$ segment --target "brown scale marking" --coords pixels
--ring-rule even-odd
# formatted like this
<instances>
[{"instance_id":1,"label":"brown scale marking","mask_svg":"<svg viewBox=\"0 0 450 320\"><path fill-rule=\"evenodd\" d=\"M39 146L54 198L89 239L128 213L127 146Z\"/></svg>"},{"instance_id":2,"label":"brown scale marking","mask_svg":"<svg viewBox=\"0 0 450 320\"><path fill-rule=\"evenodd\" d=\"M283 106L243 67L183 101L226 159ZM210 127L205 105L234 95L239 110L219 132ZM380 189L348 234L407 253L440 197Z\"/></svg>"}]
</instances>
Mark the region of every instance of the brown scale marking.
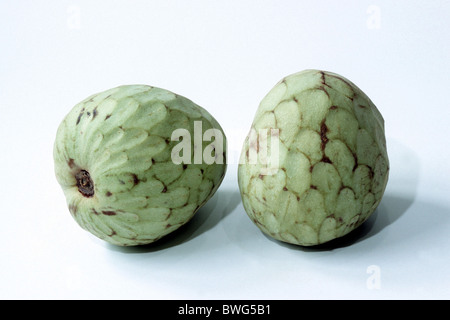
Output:
<instances>
[{"instance_id":1,"label":"brown scale marking","mask_svg":"<svg viewBox=\"0 0 450 320\"><path fill-rule=\"evenodd\" d=\"M78 125L80 121L83 114L84 114L85 108L83 108L80 113L77 119L76 124L77 125Z\"/></svg>"},{"instance_id":2,"label":"brown scale marking","mask_svg":"<svg viewBox=\"0 0 450 320\"><path fill-rule=\"evenodd\" d=\"M136 174L132 174L134 186L136 186L140 181Z\"/></svg>"},{"instance_id":3,"label":"brown scale marking","mask_svg":"<svg viewBox=\"0 0 450 320\"><path fill-rule=\"evenodd\" d=\"M163 189L161 192L162 193L166 193L167 192L167 188L165 185Z\"/></svg>"},{"instance_id":4,"label":"brown scale marking","mask_svg":"<svg viewBox=\"0 0 450 320\"><path fill-rule=\"evenodd\" d=\"M258 175L259 179L263 180L264 179L264 175L260 174L259 173L259 177Z\"/></svg>"},{"instance_id":5,"label":"brown scale marking","mask_svg":"<svg viewBox=\"0 0 450 320\"><path fill-rule=\"evenodd\" d=\"M112 230L112 233L108 236L111 237L118 234L116 232L115 230Z\"/></svg>"},{"instance_id":6,"label":"brown scale marking","mask_svg":"<svg viewBox=\"0 0 450 320\"><path fill-rule=\"evenodd\" d=\"M287 187L283 187L283 191L288 191Z\"/></svg>"},{"instance_id":7,"label":"brown scale marking","mask_svg":"<svg viewBox=\"0 0 450 320\"><path fill-rule=\"evenodd\" d=\"M111 116L111 114L110 114L106 115L106 116L104 120L106 120L110 118Z\"/></svg>"},{"instance_id":8,"label":"brown scale marking","mask_svg":"<svg viewBox=\"0 0 450 320\"><path fill-rule=\"evenodd\" d=\"M165 227L167 229L171 227L172 226L169 222Z\"/></svg>"},{"instance_id":9,"label":"brown scale marking","mask_svg":"<svg viewBox=\"0 0 450 320\"><path fill-rule=\"evenodd\" d=\"M320 90L324 92L325 92L325 93L328 97L329 99L330 97L328 93L323 85L320 86L315 89Z\"/></svg>"},{"instance_id":10,"label":"brown scale marking","mask_svg":"<svg viewBox=\"0 0 450 320\"><path fill-rule=\"evenodd\" d=\"M98 213L94 208L91 208L91 212L96 215L99 215L99 211Z\"/></svg>"},{"instance_id":11,"label":"brown scale marking","mask_svg":"<svg viewBox=\"0 0 450 320\"><path fill-rule=\"evenodd\" d=\"M311 185L310 188L316 190L317 190L317 186L313 185Z\"/></svg>"},{"instance_id":12,"label":"brown scale marking","mask_svg":"<svg viewBox=\"0 0 450 320\"><path fill-rule=\"evenodd\" d=\"M327 74L327 76L335 78L345 83L350 89L350 90L354 93L352 85L347 81L341 77L336 75L331 74Z\"/></svg>"},{"instance_id":13,"label":"brown scale marking","mask_svg":"<svg viewBox=\"0 0 450 320\"><path fill-rule=\"evenodd\" d=\"M322 84L325 84L325 73L322 71L320 71L321 76L321 80Z\"/></svg>"},{"instance_id":14,"label":"brown scale marking","mask_svg":"<svg viewBox=\"0 0 450 320\"><path fill-rule=\"evenodd\" d=\"M109 197L113 194L109 191L107 191L105 195L108 197Z\"/></svg>"},{"instance_id":15,"label":"brown scale marking","mask_svg":"<svg viewBox=\"0 0 450 320\"><path fill-rule=\"evenodd\" d=\"M186 170L187 169L187 165L185 164L183 164L183 170Z\"/></svg>"},{"instance_id":16,"label":"brown scale marking","mask_svg":"<svg viewBox=\"0 0 450 320\"><path fill-rule=\"evenodd\" d=\"M332 162L325 154L321 160L321 162L328 163L332 164Z\"/></svg>"},{"instance_id":17,"label":"brown scale marking","mask_svg":"<svg viewBox=\"0 0 450 320\"><path fill-rule=\"evenodd\" d=\"M117 213L113 211L102 211L103 214L109 216L115 216Z\"/></svg>"},{"instance_id":18,"label":"brown scale marking","mask_svg":"<svg viewBox=\"0 0 450 320\"><path fill-rule=\"evenodd\" d=\"M330 107L330 110L334 110L338 108L338 107L334 105Z\"/></svg>"},{"instance_id":19,"label":"brown scale marking","mask_svg":"<svg viewBox=\"0 0 450 320\"><path fill-rule=\"evenodd\" d=\"M321 144L321 148L323 152L325 149L326 144L328 141L328 139L326 135L328 130L328 129L325 123L325 119L324 119L321 124L320 130Z\"/></svg>"},{"instance_id":20,"label":"brown scale marking","mask_svg":"<svg viewBox=\"0 0 450 320\"><path fill-rule=\"evenodd\" d=\"M309 170L311 174L313 171L314 165L311 165Z\"/></svg>"},{"instance_id":21,"label":"brown scale marking","mask_svg":"<svg viewBox=\"0 0 450 320\"><path fill-rule=\"evenodd\" d=\"M356 154L352 152L352 156L353 154L355 164L352 170L352 172L355 172L356 168L357 170L358 164L358 160Z\"/></svg>"},{"instance_id":22,"label":"brown scale marking","mask_svg":"<svg viewBox=\"0 0 450 320\"><path fill-rule=\"evenodd\" d=\"M369 178L372 179L373 179L374 175L374 173L373 169L369 166L367 166L369 169Z\"/></svg>"},{"instance_id":23,"label":"brown scale marking","mask_svg":"<svg viewBox=\"0 0 450 320\"><path fill-rule=\"evenodd\" d=\"M74 159L70 158L67 163L69 167L69 168L73 169L75 166Z\"/></svg>"},{"instance_id":24,"label":"brown scale marking","mask_svg":"<svg viewBox=\"0 0 450 320\"><path fill-rule=\"evenodd\" d=\"M323 71L320 71L321 77L321 81L322 85L324 85L330 88L332 87L326 83L325 74Z\"/></svg>"},{"instance_id":25,"label":"brown scale marking","mask_svg":"<svg viewBox=\"0 0 450 320\"><path fill-rule=\"evenodd\" d=\"M354 191L351 187L342 185L339 191L338 190L338 195L340 194L343 189L347 189L351 190L355 195L355 193Z\"/></svg>"}]
</instances>

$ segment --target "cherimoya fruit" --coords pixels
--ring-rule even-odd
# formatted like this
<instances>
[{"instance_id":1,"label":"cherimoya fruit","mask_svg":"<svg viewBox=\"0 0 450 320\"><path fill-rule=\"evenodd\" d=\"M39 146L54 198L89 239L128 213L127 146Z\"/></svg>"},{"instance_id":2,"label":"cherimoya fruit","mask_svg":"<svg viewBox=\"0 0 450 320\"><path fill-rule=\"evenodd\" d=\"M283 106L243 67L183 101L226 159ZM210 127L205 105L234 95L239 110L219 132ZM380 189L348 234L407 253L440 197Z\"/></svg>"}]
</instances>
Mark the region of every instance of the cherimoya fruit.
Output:
<instances>
[{"instance_id":1,"label":"cherimoya fruit","mask_svg":"<svg viewBox=\"0 0 450 320\"><path fill-rule=\"evenodd\" d=\"M279 82L263 99L256 113L250 132L245 141L238 170L238 181L244 207L251 220L266 234L281 241L307 246L320 244L345 235L359 226L374 212L381 200L388 180L389 164L386 146L383 117L372 101L351 81L335 73L317 70L307 70L288 76Z\"/></svg>"},{"instance_id":2,"label":"cherimoya fruit","mask_svg":"<svg viewBox=\"0 0 450 320\"><path fill-rule=\"evenodd\" d=\"M194 215L213 195L221 183L226 171L225 146L222 154L214 154L223 161L211 163L173 163L171 150L180 142L172 141L172 135L175 130L191 133L199 126L204 130L213 129L221 134L225 145L225 134L217 121L204 109L187 99L164 89L142 85L127 85L111 89L88 97L73 108L59 126L54 145L54 162L56 177L64 192L70 212L79 225L96 236L112 244L127 246L147 244L155 241L177 229L191 219ZM202 150L207 146L212 150L210 142L201 141L182 157L191 158L198 148Z\"/></svg>"}]
</instances>

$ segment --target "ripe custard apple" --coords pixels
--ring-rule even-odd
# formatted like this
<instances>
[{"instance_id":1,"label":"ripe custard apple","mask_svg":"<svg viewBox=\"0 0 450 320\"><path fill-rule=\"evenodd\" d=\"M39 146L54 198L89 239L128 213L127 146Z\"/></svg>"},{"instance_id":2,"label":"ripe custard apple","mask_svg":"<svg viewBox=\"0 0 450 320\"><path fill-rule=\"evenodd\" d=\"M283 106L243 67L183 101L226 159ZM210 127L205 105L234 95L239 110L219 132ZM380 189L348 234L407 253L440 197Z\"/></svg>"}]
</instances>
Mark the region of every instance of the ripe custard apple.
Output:
<instances>
[{"instance_id":1,"label":"ripe custard apple","mask_svg":"<svg viewBox=\"0 0 450 320\"><path fill-rule=\"evenodd\" d=\"M278 83L263 99L256 113L250 132L245 141L238 170L238 181L244 207L251 220L266 234L281 241L304 246L317 245L345 235L359 226L374 212L381 200L388 180L389 165L385 138L383 117L369 98L354 84L338 74L316 70L307 70L288 76Z\"/></svg>"},{"instance_id":2,"label":"ripe custard apple","mask_svg":"<svg viewBox=\"0 0 450 320\"><path fill-rule=\"evenodd\" d=\"M143 85L125 85L92 95L76 105L60 124L54 145L54 166L57 180L63 189L70 213L79 225L96 236L112 244L124 246L141 245L151 243L172 232L190 220L199 208L211 198L221 183L226 171L225 151L226 137L218 122L204 109L187 99L164 89Z\"/></svg>"}]
</instances>

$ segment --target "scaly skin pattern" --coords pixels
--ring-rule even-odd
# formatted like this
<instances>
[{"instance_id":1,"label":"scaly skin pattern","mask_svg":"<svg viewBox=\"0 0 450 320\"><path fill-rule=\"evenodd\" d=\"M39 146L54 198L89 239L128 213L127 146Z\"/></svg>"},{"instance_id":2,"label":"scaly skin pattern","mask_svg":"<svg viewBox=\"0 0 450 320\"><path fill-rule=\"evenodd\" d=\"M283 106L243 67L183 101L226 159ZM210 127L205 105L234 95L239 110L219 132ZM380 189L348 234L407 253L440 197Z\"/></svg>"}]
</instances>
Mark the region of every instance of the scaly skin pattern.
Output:
<instances>
[{"instance_id":1,"label":"scaly skin pattern","mask_svg":"<svg viewBox=\"0 0 450 320\"><path fill-rule=\"evenodd\" d=\"M209 200L220 185L226 171L225 146L222 165L218 163L184 164L174 164L171 159L171 149L180 141L171 141L172 131L182 128L189 131L193 141L194 121L201 121L203 132L211 128L218 129L223 135L224 143L226 138L218 122L204 109L185 98L163 89L142 85L128 85L118 87L93 95L76 105L60 124L54 145L54 165L56 177L64 192L70 213L79 225L96 236L112 244L124 246L141 245L151 243L174 231L191 219L199 208ZM212 142L202 141L203 148Z\"/></svg>"},{"instance_id":2,"label":"scaly skin pattern","mask_svg":"<svg viewBox=\"0 0 450 320\"><path fill-rule=\"evenodd\" d=\"M329 72L317 70L307 70L285 77L263 99L256 113L252 127L255 132L264 129L278 129L278 169L266 174L260 174L267 165L262 161L249 162L249 154L260 151L260 145L247 137L242 150L238 174L238 180L244 207L251 220L266 234L276 239L293 244L308 246L320 244L345 235L359 226L374 212L381 200L388 180L389 164L386 146L383 117L369 98L354 84L342 76ZM267 150L271 151L272 141L269 137Z\"/></svg>"}]
</instances>

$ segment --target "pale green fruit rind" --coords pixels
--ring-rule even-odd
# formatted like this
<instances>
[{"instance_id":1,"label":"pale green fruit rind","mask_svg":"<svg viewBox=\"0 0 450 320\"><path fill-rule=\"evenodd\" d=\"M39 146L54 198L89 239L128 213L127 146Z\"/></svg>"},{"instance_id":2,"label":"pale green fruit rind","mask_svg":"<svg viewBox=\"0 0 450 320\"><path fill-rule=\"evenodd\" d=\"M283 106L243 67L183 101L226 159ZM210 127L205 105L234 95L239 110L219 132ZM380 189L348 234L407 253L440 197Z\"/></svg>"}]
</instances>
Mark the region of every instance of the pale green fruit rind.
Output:
<instances>
[{"instance_id":1,"label":"pale green fruit rind","mask_svg":"<svg viewBox=\"0 0 450 320\"><path fill-rule=\"evenodd\" d=\"M115 88L90 96L75 106L60 124L54 145L54 165L56 177L64 192L70 212L79 225L101 239L113 244L125 246L141 245L151 243L172 232L190 220L199 208L203 206L213 195L221 183L226 171L226 140L224 132L217 121L204 109L187 99L163 89L142 85L128 85ZM222 164L217 163L209 164L204 163L196 164L193 159L194 147L191 148L191 164L174 164L171 159L171 150L179 141L171 141L172 132L178 128L189 130L193 144L194 136L194 121L201 121L203 132L211 128L220 130L224 139L223 154L224 160ZM94 195L88 198L79 192L75 175L81 170L88 171L94 185ZM202 150L212 141L203 141Z\"/></svg>"},{"instance_id":2,"label":"pale green fruit rind","mask_svg":"<svg viewBox=\"0 0 450 320\"><path fill-rule=\"evenodd\" d=\"M276 239L295 244L307 246L320 244L343 236L356 228L369 218L380 202L385 190L388 179L389 164L386 146L383 117L370 99L354 84L347 79L335 73L317 70L307 70L285 77L262 100L254 118L251 130L270 129L279 129L278 141L279 145L278 168L270 173L263 173L268 166L264 163L248 161L252 152L259 152L261 146L247 137L242 150L238 173L238 181L244 207L251 220L266 234ZM272 142L268 139L269 149Z\"/></svg>"}]
</instances>

